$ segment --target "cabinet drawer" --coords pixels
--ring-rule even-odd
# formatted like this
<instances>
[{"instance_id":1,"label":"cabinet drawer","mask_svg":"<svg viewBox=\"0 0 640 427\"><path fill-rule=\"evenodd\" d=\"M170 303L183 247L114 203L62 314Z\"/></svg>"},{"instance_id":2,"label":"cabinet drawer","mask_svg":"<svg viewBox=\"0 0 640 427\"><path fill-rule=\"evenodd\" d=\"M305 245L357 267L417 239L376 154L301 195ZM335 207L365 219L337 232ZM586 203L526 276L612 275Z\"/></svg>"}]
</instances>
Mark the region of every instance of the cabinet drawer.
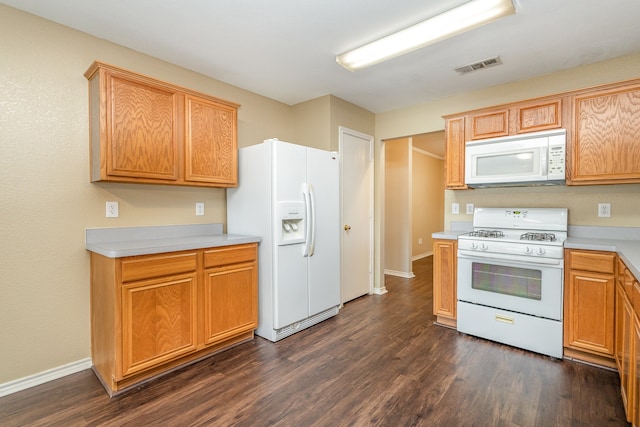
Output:
<instances>
[{"instance_id":1,"label":"cabinet drawer","mask_svg":"<svg viewBox=\"0 0 640 427\"><path fill-rule=\"evenodd\" d=\"M616 255L612 253L569 251L569 268L573 270L579 270L613 274L615 271L615 265Z\"/></svg>"},{"instance_id":2,"label":"cabinet drawer","mask_svg":"<svg viewBox=\"0 0 640 427\"><path fill-rule=\"evenodd\" d=\"M121 263L122 282L127 282L188 272L196 270L197 262L197 254L193 252L182 253L167 255L147 256L124 258Z\"/></svg>"},{"instance_id":3,"label":"cabinet drawer","mask_svg":"<svg viewBox=\"0 0 640 427\"><path fill-rule=\"evenodd\" d=\"M204 256L204 267L208 268L232 264L255 261L257 257L257 244L250 244L248 245L244 245L219 248L205 251Z\"/></svg>"}]
</instances>

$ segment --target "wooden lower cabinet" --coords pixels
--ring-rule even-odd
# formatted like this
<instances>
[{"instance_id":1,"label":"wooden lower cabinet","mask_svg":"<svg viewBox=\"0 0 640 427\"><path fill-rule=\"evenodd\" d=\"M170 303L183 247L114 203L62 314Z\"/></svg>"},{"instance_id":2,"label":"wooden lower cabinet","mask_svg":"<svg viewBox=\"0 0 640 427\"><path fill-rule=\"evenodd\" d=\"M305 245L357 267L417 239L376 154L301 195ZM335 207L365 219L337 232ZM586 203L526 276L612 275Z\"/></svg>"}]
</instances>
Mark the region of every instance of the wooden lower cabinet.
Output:
<instances>
[{"instance_id":1,"label":"wooden lower cabinet","mask_svg":"<svg viewBox=\"0 0 640 427\"><path fill-rule=\"evenodd\" d=\"M254 246L247 246L241 249L235 248L221 248L204 251L204 264L203 303L204 307L203 312L204 341L205 345L209 345L244 332L251 331L257 327L258 308L256 296L258 291L257 264Z\"/></svg>"},{"instance_id":2,"label":"wooden lower cabinet","mask_svg":"<svg viewBox=\"0 0 640 427\"><path fill-rule=\"evenodd\" d=\"M433 311L436 316L436 322L451 327L456 327L457 283L457 240L434 239L433 244Z\"/></svg>"},{"instance_id":3,"label":"wooden lower cabinet","mask_svg":"<svg viewBox=\"0 0 640 427\"><path fill-rule=\"evenodd\" d=\"M119 377L125 377L197 350L196 325L197 318L196 301L196 271L190 274L171 276L137 282L125 283L121 287L122 361L122 370Z\"/></svg>"},{"instance_id":4,"label":"wooden lower cabinet","mask_svg":"<svg viewBox=\"0 0 640 427\"><path fill-rule=\"evenodd\" d=\"M578 250L565 250L565 279L564 338L565 356L571 357L596 363L615 368L614 351L615 264L616 258L616 253Z\"/></svg>"},{"instance_id":5,"label":"wooden lower cabinet","mask_svg":"<svg viewBox=\"0 0 640 427\"><path fill-rule=\"evenodd\" d=\"M634 426L640 426L640 289L640 284L623 262L619 259L618 266L616 293L616 360L620 377L621 393L628 421Z\"/></svg>"},{"instance_id":6,"label":"wooden lower cabinet","mask_svg":"<svg viewBox=\"0 0 640 427\"><path fill-rule=\"evenodd\" d=\"M630 374L631 380L631 394L630 405L627 401L627 411L628 417L634 427L640 426L640 307L635 309L635 314L633 324L632 356L631 365L632 369Z\"/></svg>"},{"instance_id":7,"label":"wooden lower cabinet","mask_svg":"<svg viewBox=\"0 0 640 427\"><path fill-rule=\"evenodd\" d=\"M118 258L110 258L91 252L91 306L92 358L94 370L110 395L190 362L200 359L235 344L252 338L258 321L257 302L257 243L215 248Z\"/></svg>"},{"instance_id":8,"label":"wooden lower cabinet","mask_svg":"<svg viewBox=\"0 0 640 427\"><path fill-rule=\"evenodd\" d=\"M623 287L619 285L616 288L616 360L621 382L621 395L625 408L628 408L630 401L631 403L633 381L632 374L632 350L634 339L634 328L635 326L633 308L629 300ZM627 409L627 417L630 421L630 413Z\"/></svg>"}]
</instances>

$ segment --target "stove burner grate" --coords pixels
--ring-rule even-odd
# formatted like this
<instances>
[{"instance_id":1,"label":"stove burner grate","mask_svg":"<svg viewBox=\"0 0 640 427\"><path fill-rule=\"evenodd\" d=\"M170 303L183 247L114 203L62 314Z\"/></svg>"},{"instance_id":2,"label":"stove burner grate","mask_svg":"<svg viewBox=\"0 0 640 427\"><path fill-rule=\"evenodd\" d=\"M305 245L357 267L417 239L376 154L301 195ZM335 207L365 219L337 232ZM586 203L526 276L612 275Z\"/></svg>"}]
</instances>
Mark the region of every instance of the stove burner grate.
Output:
<instances>
[{"instance_id":1,"label":"stove burner grate","mask_svg":"<svg viewBox=\"0 0 640 427\"><path fill-rule=\"evenodd\" d=\"M542 241L553 242L557 240L555 234L551 233L539 233L530 232L523 234L520 236L520 240L538 241Z\"/></svg>"},{"instance_id":2,"label":"stove burner grate","mask_svg":"<svg viewBox=\"0 0 640 427\"><path fill-rule=\"evenodd\" d=\"M493 238L500 238L504 237L504 233L502 231L496 230L477 230L469 233L468 235L472 237Z\"/></svg>"}]
</instances>

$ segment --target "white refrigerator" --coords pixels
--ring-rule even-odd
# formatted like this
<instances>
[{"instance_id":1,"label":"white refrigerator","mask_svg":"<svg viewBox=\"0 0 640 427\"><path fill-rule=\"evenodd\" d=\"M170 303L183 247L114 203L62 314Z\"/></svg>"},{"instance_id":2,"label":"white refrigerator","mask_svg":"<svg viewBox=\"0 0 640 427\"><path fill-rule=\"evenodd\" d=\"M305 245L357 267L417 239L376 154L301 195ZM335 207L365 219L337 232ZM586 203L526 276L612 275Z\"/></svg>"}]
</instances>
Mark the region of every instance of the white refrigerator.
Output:
<instances>
[{"instance_id":1,"label":"white refrigerator","mask_svg":"<svg viewBox=\"0 0 640 427\"><path fill-rule=\"evenodd\" d=\"M259 278L259 322L256 334L274 342L336 315L340 307L340 259L339 159L336 153L270 139L259 144L239 149L239 186L227 190L227 229L229 233L261 236L258 260Z\"/></svg>"}]
</instances>

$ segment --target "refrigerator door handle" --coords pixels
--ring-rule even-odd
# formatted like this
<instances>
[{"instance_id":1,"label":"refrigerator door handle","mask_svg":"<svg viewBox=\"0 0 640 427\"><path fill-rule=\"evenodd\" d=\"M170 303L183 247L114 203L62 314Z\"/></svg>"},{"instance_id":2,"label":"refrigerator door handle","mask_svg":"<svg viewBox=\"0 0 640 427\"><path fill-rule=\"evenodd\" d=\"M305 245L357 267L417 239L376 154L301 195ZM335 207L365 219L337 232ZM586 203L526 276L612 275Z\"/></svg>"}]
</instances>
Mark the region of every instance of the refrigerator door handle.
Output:
<instances>
[{"instance_id":1,"label":"refrigerator door handle","mask_svg":"<svg viewBox=\"0 0 640 427\"><path fill-rule=\"evenodd\" d=\"M304 252L302 256L307 257L313 256L315 243L315 201L313 191L313 187L309 184L305 184L303 188L306 216L306 230Z\"/></svg>"}]
</instances>

